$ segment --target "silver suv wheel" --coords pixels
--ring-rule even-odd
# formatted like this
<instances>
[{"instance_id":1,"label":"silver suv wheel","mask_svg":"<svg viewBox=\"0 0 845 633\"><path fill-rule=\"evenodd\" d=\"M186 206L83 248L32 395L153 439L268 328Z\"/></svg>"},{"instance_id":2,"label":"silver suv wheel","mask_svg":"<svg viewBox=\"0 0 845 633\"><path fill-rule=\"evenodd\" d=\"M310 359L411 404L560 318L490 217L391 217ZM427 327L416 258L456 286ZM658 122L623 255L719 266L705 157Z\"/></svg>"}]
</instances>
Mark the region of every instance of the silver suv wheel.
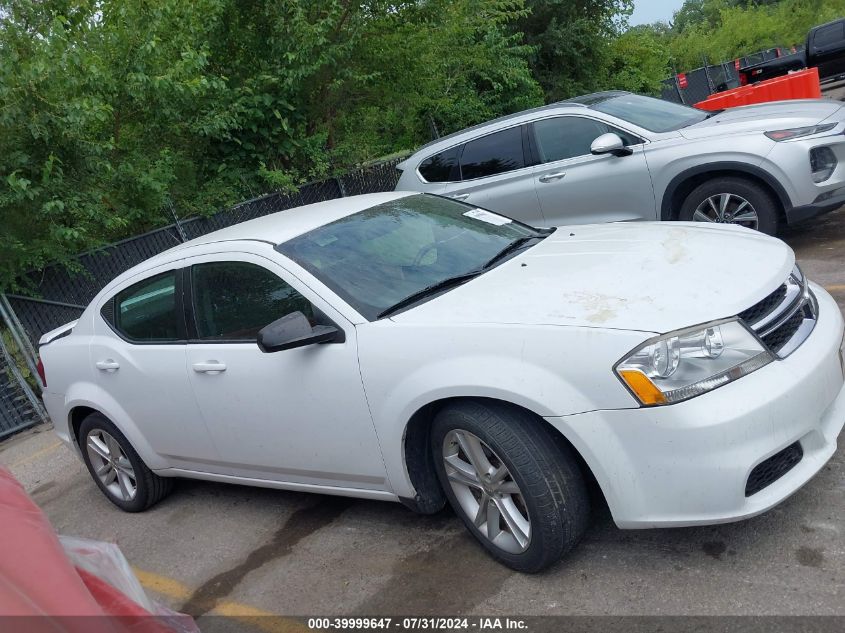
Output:
<instances>
[{"instance_id":1,"label":"silver suv wheel","mask_svg":"<svg viewBox=\"0 0 845 633\"><path fill-rule=\"evenodd\" d=\"M719 193L708 197L699 204L693 214L692 221L737 224L758 231L759 221L758 215L753 205L746 199L734 193Z\"/></svg>"}]
</instances>

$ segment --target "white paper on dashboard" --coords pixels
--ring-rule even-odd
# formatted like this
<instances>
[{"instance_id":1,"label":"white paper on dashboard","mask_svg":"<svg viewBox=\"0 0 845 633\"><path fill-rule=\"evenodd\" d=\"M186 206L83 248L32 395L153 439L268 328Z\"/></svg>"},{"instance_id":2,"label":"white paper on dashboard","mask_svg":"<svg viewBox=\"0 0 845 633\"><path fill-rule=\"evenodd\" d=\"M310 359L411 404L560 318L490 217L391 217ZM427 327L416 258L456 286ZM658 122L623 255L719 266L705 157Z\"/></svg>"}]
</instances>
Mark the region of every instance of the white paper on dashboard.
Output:
<instances>
[{"instance_id":1,"label":"white paper on dashboard","mask_svg":"<svg viewBox=\"0 0 845 633\"><path fill-rule=\"evenodd\" d=\"M468 211L462 215L473 218L493 225L500 226L508 224L513 221L509 218L488 211L483 209L476 208Z\"/></svg>"}]
</instances>

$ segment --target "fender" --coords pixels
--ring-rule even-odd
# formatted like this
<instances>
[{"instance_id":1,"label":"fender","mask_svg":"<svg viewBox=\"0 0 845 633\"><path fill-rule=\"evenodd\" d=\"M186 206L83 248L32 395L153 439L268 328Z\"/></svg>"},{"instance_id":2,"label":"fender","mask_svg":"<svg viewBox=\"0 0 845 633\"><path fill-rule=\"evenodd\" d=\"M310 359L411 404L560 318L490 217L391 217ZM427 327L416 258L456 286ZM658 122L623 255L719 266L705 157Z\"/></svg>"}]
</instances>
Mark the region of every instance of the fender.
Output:
<instances>
[{"instance_id":1,"label":"fender","mask_svg":"<svg viewBox=\"0 0 845 633\"><path fill-rule=\"evenodd\" d=\"M660 220L671 220L671 201L675 193L682 183L692 177L712 172L737 172L754 176L763 181L774 191L784 210L788 211L792 208L792 204L786 191L777 179L767 171L749 163L730 161L717 161L689 168L676 175L670 182L663 194L660 209Z\"/></svg>"},{"instance_id":2,"label":"fender","mask_svg":"<svg viewBox=\"0 0 845 633\"><path fill-rule=\"evenodd\" d=\"M72 438L71 418L70 413L74 408L82 406L91 408L101 413L111 421L125 436L146 465L152 470L158 470L167 468L171 465L155 452L126 412L112 397L97 384L86 382L79 382L74 384L69 388L65 399L66 423L68 432Z\"/></svg>"},{"instance_id":3,"label":"fender","mask_svg":"<svg viewBox=\"0 0 845 633\"><path fill-rule=\"evenodd\" d=\"M413 498L415 493L407 469L404 446L408 424L416 413L430 404L450 398L483 398L511 403L546 418L560 414L557 406L566 401L571 411L584 411L594 409L594 405L561 375L540 366L522 362L518 359L499 360L495 365L496 371L479 376L479 367L494 367L493 362L480 363L477 357L469 356L424 365L392 385L388 398L371 409L388 476L395 493L398 497Z\"/></svg>"}]
</instances>

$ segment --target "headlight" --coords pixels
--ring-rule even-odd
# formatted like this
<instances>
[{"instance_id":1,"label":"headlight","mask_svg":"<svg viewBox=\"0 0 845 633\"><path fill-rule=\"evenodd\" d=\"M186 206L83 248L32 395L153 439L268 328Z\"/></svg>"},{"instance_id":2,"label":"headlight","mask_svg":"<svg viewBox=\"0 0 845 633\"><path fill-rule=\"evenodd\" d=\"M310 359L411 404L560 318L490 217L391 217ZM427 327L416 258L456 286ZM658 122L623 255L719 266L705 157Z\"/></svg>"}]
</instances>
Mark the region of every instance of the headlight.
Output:
<instances>
[{"instance_id":1,"label":"headlight","mask_svg":"<svg viewBox=\"0 0 845 633\"><path fill-rule=\"evenodd\" d=\"M821 133L828 131L836 127L837 123L828 124L770 131L764 133L769 139L776 141L783 141Z\"/></svg>"},{"instance_id":2,"label":"headlight","mask_svg":"<svg viewBox=\"0 0 845 633\"><path fill-rule=\"evenodd\" d=\"M764 366L773 360L773 356L747 328L737 319L711 323L663 335L650 340L635 349L614 367L617 375L637 399L645 406L666 405L686 400L731 382Z\"/></svg>"}]
</instances>

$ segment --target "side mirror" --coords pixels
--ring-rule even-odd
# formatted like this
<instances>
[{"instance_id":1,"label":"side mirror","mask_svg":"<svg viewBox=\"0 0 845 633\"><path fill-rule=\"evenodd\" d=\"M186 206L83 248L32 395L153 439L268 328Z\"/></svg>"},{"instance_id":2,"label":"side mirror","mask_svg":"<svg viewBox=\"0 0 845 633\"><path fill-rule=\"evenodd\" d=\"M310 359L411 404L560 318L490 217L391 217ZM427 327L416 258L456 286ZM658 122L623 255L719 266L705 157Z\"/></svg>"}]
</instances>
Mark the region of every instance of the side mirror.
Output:
<instances>
[{"instance_id":1,"label":"side mirror","mask_svg":"<svg viewBox=\"0 0 845 633\"><path fill-rule=\"evenodd\" d=\"M630 155L634 152L629 148L624 146L622 139L615 133L605 133L594 140L591 145L591 153L595 155L607 154L611 154L615 156L625 156Z\"/></svg>"},{"instance_id":2,"label":"side mirror","mask_svg":"<svg viewBox=\"0 0 845 633\"><path fill-rule=\"evenodd\" d=\"M311 326L308 320L302 312L296 311L285 316L269 324L259 331L257 339L258 347L265 353L271 353L320 343L343 342L343 332L334 326L324 325Z\"/></svg>"}]
</instances>

